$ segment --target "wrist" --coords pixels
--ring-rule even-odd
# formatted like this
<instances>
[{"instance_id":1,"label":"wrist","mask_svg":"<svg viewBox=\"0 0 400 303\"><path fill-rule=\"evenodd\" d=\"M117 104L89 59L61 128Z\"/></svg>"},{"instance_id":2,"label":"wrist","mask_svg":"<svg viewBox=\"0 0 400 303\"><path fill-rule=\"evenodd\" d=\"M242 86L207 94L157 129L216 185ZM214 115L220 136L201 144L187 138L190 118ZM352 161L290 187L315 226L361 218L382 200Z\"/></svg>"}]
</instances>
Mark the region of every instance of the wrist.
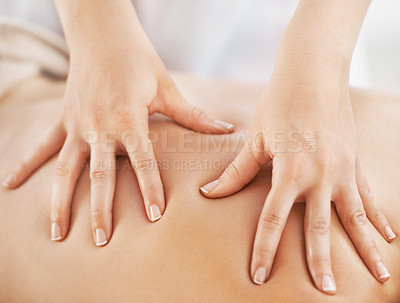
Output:
<instances>
[{"instance_id":1,"label":"wrist","mask_svg":"<svg viewBox=\"0 0 400 303\"><path fill-rule=\"evenodd\" d=\"M146 38L145 34L136 15L134 8L130 0L101 1L91 0L74 1L64 0L55 0L67 41L71 52L71 57L75 53L92 55L109 52L113 49L120 48L126 51L132 51L132 46L134 41L141 41ZM139 42L136 44L145 44Z\"/></svg>"},{"instance_id":2,"label":"wrist","mask_svg":"<svg viewBox=\"0 0 400 303\"><path fill-rule=\"evenodd\" d=\"M338 97L344 93L348 93L349 83L350 60L348 58L339 56L326 52L298 52L291 50L292 51L279 54L274 70L271 76L269 86L279 87L279 89L289 91L295 95L303 93L317 95L327 94Z\"/></svg>"},{"instance_id":3,"label":"wrist","mask_svg":"<svg viewBox=\"0 0 400 303\"><path fill-rule=\"evenodd\" d=\"M316 49L312 49L296 48L294 47L289 49L281 49L278 54L271 80L279 79L285 82L304 86L305 87L313 87L314 89L335 88L341 88L348 85L351 61L351 57L341 53L336 53L322 48Z\"/></svg>"},{"instance_id":4,"label":"wrist","mask_svg":"<svg viewBox=\"0 0 400 303\"><path fill-rule=\"evenodd\" d=\"M351 59L360 28L369 5L369 0L360 0L356 2L344 0L322 0L318 1L306 0L301 0L297 9L285 31L279 46L275 67L271 80L280 79L284 81L295 82L308 86L325 89L330 87L343 88L344 85L348 86Z\"/></svg>"}]
</instances>

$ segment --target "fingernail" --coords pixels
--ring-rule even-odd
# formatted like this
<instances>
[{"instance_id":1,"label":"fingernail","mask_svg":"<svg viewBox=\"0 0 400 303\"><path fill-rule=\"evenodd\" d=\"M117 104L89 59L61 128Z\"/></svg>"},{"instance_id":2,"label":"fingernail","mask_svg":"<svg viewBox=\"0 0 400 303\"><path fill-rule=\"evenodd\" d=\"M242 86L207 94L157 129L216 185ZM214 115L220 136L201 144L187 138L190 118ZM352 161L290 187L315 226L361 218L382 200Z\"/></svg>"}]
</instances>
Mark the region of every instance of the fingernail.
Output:
<instances>
[{"instance_id":1,"label":"fingernail","mask_svg":"<svg viewBox=\"0 0 400 303\"><path fill-rule=\"evenodd\" d=\"M396 236L388 224L387 226L386 224L385 229L385 233L388 239L391 240L395 238Z\"/></svg>"},{"instance_id":2,"label":"fingernail","mask_svg":"<svg viewBox=\"0 0 400 303\"><path fill-rule=\"evenodd\" d=\"M234 127L234 125L223 121L218 120L214 120L214 124L215 124L219 127L229 131L233 129Z\"/></svg>"},{"instance_id":3,"label":"fingernail","mask_svg":"<svg viewBox=\"0 0 400 303\"><path fill-rule=\"evenodd\" d=\"M159 207L156 205L151 205L149 209L150 213L150 219L153 223L154 222L160 218L161 218L162 215L161 214Z\"/></svg>"},{"instance_id":4,"label":"fingernail","mask_svg":"<svg viewBox=\"0 0 400 303\"><path fill-rule=\"evenodd\" d=\"M95 232L96 236L96 245L99 246L105 245L107 242L107 238L106 234L103 229L99 228L97 228Z\"/></svg>"},{"instance_id":5,"label":"fingernail","mask_svg":"<svg viewBox=\"0 0 400 303\"><path fill-rule=\"evenodd\" d=\"M336 288L334 283L332 279L329 275L323 275L321 285L322 291L327 292L332 292L336 291Z\"/></svg>"},{"instance_id":6,"label":"fingernail","mask_svg":"<svg viewBox=\"0 0 400 303\"><path fill-rule=\"evenodd\" d=\"M214 189L215 189L219 182L218 178L217 180L215 180L207 184L200 188L200 189L203 193L207 194L213 190Z\"/></svg>"},{"instance_id":7,"label":"fingernail","mask_svg":"<svg viewBox=\"0 0 400 303\"><path fill-rule=\"evenodd\" d=\"M51 228L51 240L54 241L60 240L62 238L61 229L59 224L55 222L53 222Z\"/></svg>"},{"instance_id":8,"label":"fingernail","mask_svg":"<svg viewBox=\"0 0 400 303\"><path fill-rule=\"evenodd\" d=\"M259 285L261 285L265 283L266 275L266 269L263 267L259 267L256 271L253 278L253 282Z\"/></svg>"},{"instance_id":9,"label":"fingernail","mask_svg":"<svg viewBox=\"0 0 400 303\"><path fill-rule=\"evenodd\" d=\"M7 188L9 188L14 181L15 180L15 176L13 175L8 176L3 182L2 185Z\"/></svg>"},{"instance_id":10,"label":"fingernail","mask_svg":"<svg viewBox=\"0 0 400 303\"><path fill-rule=\"evenodd\" d=\"M379 279L383 279L391 277L387 269L384 264L380 261L376 263L376 270L379 277Z\"/></svg>"}]
</instances>

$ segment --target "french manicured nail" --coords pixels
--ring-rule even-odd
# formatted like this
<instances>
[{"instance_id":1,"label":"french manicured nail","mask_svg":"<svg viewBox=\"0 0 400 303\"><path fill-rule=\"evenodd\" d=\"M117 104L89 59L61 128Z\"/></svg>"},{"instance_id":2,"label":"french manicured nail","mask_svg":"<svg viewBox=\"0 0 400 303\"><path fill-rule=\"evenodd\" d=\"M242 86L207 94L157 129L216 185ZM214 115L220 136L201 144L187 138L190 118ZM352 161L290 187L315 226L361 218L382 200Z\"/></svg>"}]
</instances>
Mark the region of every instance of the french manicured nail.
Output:
<instances>
[{"instance_id":1,"label":"french manicured nail","mask_svg":"<svg viewBox=\"0 0 400 303\"><path fill-rule=\"evenodd\" d=\"M385 233L388 239L391 240L395 238L396 236L392 230L389 225L386 225L384 231L385 229Z\"/></svg>"},{"instance_id":2,"label":"french manicured nail","mask_svg":"<svg viewBox=\"0 0 400 303\"><path fill-rule=\"evenodd\" d=\"M62 238L61 229L59 224L55 222L53 222L51 226L51 240L54 241L60 240Z\"/></svg>"},{"instance_id":3,"label":"french manicured nail","mask_svg":"<svg viewBox=\"0 0 400 303\"><path fill-rule=\"evenodd\" d=\"M218 120L214 120L214 124L215 124L219 127L224 129L228 131L232 130L234 127L234 125L223 121Z\"/></svg>"},{"instance_id":4,"label":"french manicured nail","mask_svg":"<svg viewBox=\"0 0 400 303\"><path fill-rule=\"evenodd\" d=\"M150 213L150 219L153 223L154 222L160 218L162 217L161 212L158 206L156 205L151 205L149 209Z\"/></svg>"},{"instance_id":5,"label":"french manicured nail","mask_svg":"<svg viewBox=\"0 0 400 303\"><path fill-rule=\"evenodd\" d=\"M7 188L9 188L11 186L15 179L15 176L13 175L8 176L3 182L2 185Z\"/></svg>"},{"instance_id":6,"label":"french manicured nail","mask_svg":"<svg viewBox=\"0 0 400 303\"><path fill-rule=\"evenodd\" d=\"M385 279L390 277L390 275L387 269L384 264L380 261L376 263L376 270L379 277L379 279Z\"/></svg>"},{"instance_id":7,"label":"french manicured nail","mask_svg":"<svg viewBox=\"0 0 400 303\"><path fill-rule=\"evenodd\" d=\"M253 279L253 282L256 284L260 285L265 283L266 275L266 269L263 267L259 267L255 272Z\"/></svg>"},{"instance_id":8,"label":"french manicured nail","mask_svg":"<svg viewBox=\"0 0 400 303\"><path fill-rule=\"evenodd\" d=\"M107 242L107 238L106 234L103 229L99 228L97 228L95 232L96 239L95 240L97 246L101 246L106 244Z\"/></svg>"},{"instance_id":9,"label":"french manicured nail","mask_svg":"<svg viewBox=\"0 0 400 303\"><path fill-rule=\"evenodd\" d=\"M327 292L335 292L336 290L335 284L334 283L331 277L332 276L327 275L323 275L322 278L321 285L322 291Z\"/></svg>"},{"instance_id":10,"label":"french manicured nail","mask_svg":"<svg viewBox=\"0 0 400 303\"><path fill-rule=\"evenodd\" d=\"M206 194L210 193L211 191L215 189L219 182L219 180L215 180L207 184L200 188L201 191Z\"/></svg>"}]
</instances>

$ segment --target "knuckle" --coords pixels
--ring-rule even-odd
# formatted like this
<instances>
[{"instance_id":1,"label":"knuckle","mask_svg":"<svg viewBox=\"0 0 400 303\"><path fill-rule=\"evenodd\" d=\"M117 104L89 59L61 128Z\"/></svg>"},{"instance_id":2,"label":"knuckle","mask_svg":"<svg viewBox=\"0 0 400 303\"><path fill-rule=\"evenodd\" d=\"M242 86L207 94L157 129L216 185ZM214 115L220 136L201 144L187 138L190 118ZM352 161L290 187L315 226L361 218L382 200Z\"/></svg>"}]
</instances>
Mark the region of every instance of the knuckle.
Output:
<instances>
[{"instance_id":1,"label":"knuckle","mask_svg":"<svg viewBox=\"0 0 400 303\"><path fill-rule=\"evenodd\" d=\"M194 120L204 120L206 118L206 114L200 109L196 107L192 107L190 110L190 117Z\"/></svg>"},{"instance_id":2,"label":"knuckle","mask_svg":"<svg viewBox=\"0 0 400 303\"><path fill-rule=\"evenodd\" d=\"M126 109L124 110L120 110L118 111L119 115L118 123L119 131L120 132L122 133L131 131L133 130L134 122L134 121L131 113L132 112Z\"/></svg>"},{"instance_id":3,"label":"knuckle","mask_svg":"<svg viewBox=\"0 0 400 303\"><path fill-rule=\"evenodd\" d=\"M152 196L156 196L157 193L159 189L157 186L153 185L148 185L150 186L146 186L142 191L142 195L147 197Z\"/></svg>"},{"instance_id":4,"label":"knuckle","mask_svg":"<svg viewBox=\"0 0 400 303\"><path fill-rule=\"evenodd\" d=\"M239 169L234 159L228 166L225 171L224 174L230 178L230 179L234 179L239 181L243 186L246 183L242 180L241 175Z\"/></svg>"},{"instance_id":5,"label":"knuckle","mask_svg":"<svg viewBox=\"0 0 400 303\"><path fill-rule=\"evenodd\" d=\"M290 161L286 161L280 168L277 172L276 178L280 180L282 182L287 183L293 186L298 189L302 188L301 184L306 174L306 170L304 164L302 163L298 163L298 160L292 159Z\"/></svg>"},{"instance_id":6,"label":"knuckle","mask_svg":"<svg viewBox=\"0 0 400 303\"><path fill-rule=\"evenodd\" d=\"M90 173L90 178L92 181L93 182L101 182L108 179L110 176L110 171L108 170L97 169L99 168L92 170Z\"/></svg>"},{"instance_id":7,"label":"knuckle","mask_svg":"<svg viewBox=\"0 0 400 303\"><path fill-rule=\"evenodd\" d=\"M297 170L295 170L288 176L287 180L290 184L290 182L298 189L302 188L301 187L302 174Z\"/></svg>"},{"instance_id":8,"label":"knuckle","mask_svg":"<svg viewBox=\"0 0 400 303\"><path fill-rule=\"evenodd\" d=\"M133 162L132 164L135 170L149 170L154 169L156 164L153 158L151 158L148 154L144 153L140 153L142 154L138 154L134 157Z\"/></svg>"},{"instance_id":9,"label":"knuckle","mask_svg":"<svg viewBox=\"0 0 400 303\"><path fill-rule=\"evenodd\" d=\"M380 209L378 209L373 216L374 219L385 218L385 216L382 210Z\"/></svg>"},{"instance_id":10,"label":"knuckle","mask_svg":"<svg viewBox=\"0 0 400 303\"><path fill-rule=\"evenodd\" d=\"M280 229L282 225L282 221L281 217L273 213L268 213L262 216L261 217L259 223L261 228L272 231L276 231Z\"/></svg>"},{"instance_id":11,"label":"knuckle","mask_svg":"<svg viewBox=\"0 0 400 303\"><path fill-rule=\"evenodd\" d=\"M62 161L57 161L57 163L55 167L55 173L57 177L65 177L69 175L69 169L68 164Z\"/></svg>"},{"instance_id":12,"label":"knuckle","mask_svg":"<svg viewBox=\"0 0 400 303\"><path fill-rule=\"evenodd\" d=\"M367 219L365 211L363 209L359 209L350 214L349 218L349 222L351 226L361 226L366 224L367 223Z\"/></svg>"},{"instance_id":13,"label":"knuckle","mask_svg":"<svg viewBox=\"0 0 400 303\"><path fill-rule=\"evenodd\" d=\"M325 234L327 234L329 230L329 220L327 220L327 218L320 216L321 217L312 218L308 226L308 231L312 233Z\"/></svg>"},{"instance_id":14,"label":"knuckle","mask_svg":"<svg viewBox=\"0 0 400 303\"><path fill-rule=\"evenodd\" d=\"M275 253L274 249L265 245L258 245L255 249L255 255L261 259L262 260L264 260L268 258L269 257L273 257Z\"/></svg>"},{"instance_id":15,"label":"knuckle","mask_svg":"<svg viewBox=\"0 0 400 303\"><path fill-rule=\"evenodd\" d=\"M356 164L356 158L354 152L345 152L342 156L340 160L343 166L344 167L352 171L355 170Z\"/></svg>"},{"instance_id":16,"label":"knuckle","mask_svg":"<svg viewBox=\"0 0 400 303\"><path fill-rule=\"evenodd\" d=\"M92 208L90 212L93 220L99 220L106 217L107 215L111 214L111 209L104 207L95 207L97 208Z\"/></svg>"},{"instance_id":17,"label":"knuckle","mask_svg":"<svg viewBox=\"0 0 400 303\"><path fill-rule=\"evenodd\" d=\"M329 157L331 157L327 155L324 155L318 162L318 171L321 177L321 179L325 179L331 176L333 168L332 162Z\"/></svg>"},{"instance_id":18,"label":"knuckle","mask_svg":"<svg viewBox=\"0 0 400 303\"><path fill-rule=\"evenodd\" d=\"M314 256L316 257L311 257L310 262L312 265L312 267L322 267L322 268L326 267L330 265L330 261L328 256Z\"/></svg>"},{"instance_id":19,"label":"knuckle","mask_svg":"<svg viewBox=\"0 0 400 303\"><path fill-rule=\"evenodd\" d=\"M97 107L96 109L94 109L95 114L88 117L88 123L90 127L90 129L97 130L101 130L104 123L104 116Z\"/></svg>"},{"instance_id":20,"label":"knuckle","mask_svg":"<svg viewBox=\"0 0 400 303\"><path fill-rule=\"evenodd\" d=\"M373 242L367 247L366 251L368 256L373 258L378 255L378 249L375 243Z\"/></svg>"}]
</instances>

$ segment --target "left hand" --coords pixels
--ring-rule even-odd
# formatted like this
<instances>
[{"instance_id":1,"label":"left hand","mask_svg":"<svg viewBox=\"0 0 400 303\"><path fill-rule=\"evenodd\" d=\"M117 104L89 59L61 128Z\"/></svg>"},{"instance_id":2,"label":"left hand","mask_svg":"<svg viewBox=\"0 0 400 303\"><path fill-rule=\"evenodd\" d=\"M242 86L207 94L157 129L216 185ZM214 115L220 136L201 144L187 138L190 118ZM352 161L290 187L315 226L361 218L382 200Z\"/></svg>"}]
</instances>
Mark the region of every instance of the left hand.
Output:
<instances>
[{"instance_id":1,"label":"left hand","mask_svg":"<svg viewBox=\"0 0 400 303\"><path fill-rule=\"evenodd\" d=\"M218 179L202 187L201 191L206 197L213 198L228 196L240 190L255 177L261 166L271 161L273 165L271 189L266 199L259 221L253 249L251 275L255 284L262 284L268 279L280 239L292 206L295 201L306 201L305 231L307 263L313 280L318 289L328 294L335 294L336 288L331 267L330 252L330 222L331 200L335 202L337 211L343 225L365 263L374 277L381 282L388 280L389 274L383 263L371 234L366 216L388 242L395 237L386 218L380 209L362 171L356 144L355 132L348 87L344 84L341 89L336 90L334 85L319 85L318 79L311 84L304 86L304 78L295 78L272 79L259 103L256 114L247 142L235 159ZM309 133L317 135L311 138L316 145L310 146Z\"/></svg>"}]
</instances>

